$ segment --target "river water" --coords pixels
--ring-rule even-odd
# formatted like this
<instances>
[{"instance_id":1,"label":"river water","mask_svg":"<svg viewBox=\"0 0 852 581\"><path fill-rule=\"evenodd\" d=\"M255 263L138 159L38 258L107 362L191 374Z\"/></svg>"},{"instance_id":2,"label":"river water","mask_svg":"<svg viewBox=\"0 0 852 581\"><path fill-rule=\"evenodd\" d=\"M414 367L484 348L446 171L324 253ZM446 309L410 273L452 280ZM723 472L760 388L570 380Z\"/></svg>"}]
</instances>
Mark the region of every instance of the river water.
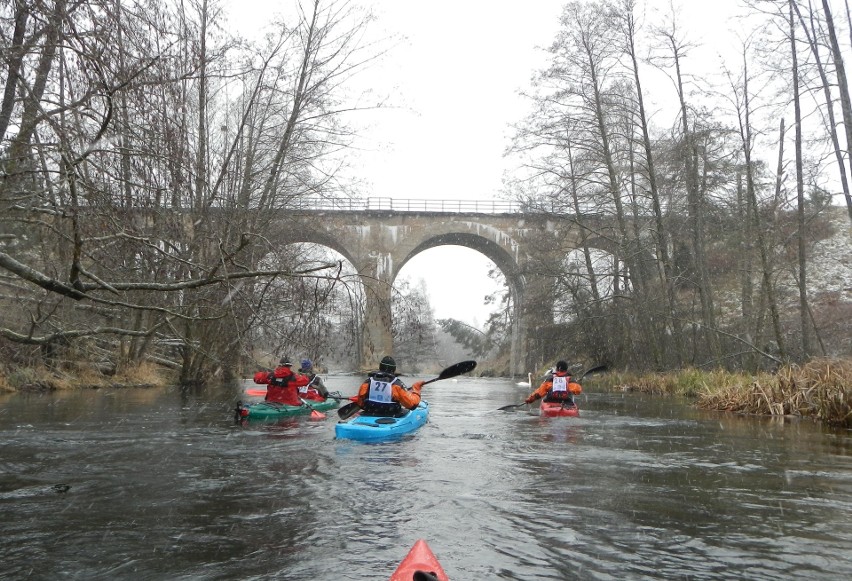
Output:
<instances>
[{"instance_id":1,"label":"river water","mask_svg":"<svg viewBox=\"0 0 852 581\"><path fill-rule=\"evenodd\" d=\"M224 579L385 580L416 539L426 539L453 581L496 579L852 579L852 433L805 422L739 417L698 411L679 399L597 391L590 383L580 398L581 417L543 419L526 411L498 412L496 407L522 401L529 391L511 379L460 378L426 385L424 395L431 405L430 422L407 439L378 445L334 440L335 413L320 422L306 416L271 424L234 424L233 405L248 385L189 392L176 388L9 395L0 398L0 579ZM353 394L360 377L330 376L325 383L345 395Z\"/></svg>"}]
</instances>

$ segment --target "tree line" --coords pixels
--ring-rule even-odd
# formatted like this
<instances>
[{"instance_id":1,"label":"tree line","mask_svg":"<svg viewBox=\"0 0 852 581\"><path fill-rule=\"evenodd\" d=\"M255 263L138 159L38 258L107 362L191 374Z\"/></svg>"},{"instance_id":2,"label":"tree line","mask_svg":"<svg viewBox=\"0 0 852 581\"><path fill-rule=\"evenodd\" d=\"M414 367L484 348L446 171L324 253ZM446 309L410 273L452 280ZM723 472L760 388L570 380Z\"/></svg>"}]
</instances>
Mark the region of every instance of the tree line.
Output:
<instances>
[{"instance_id":1,"label":"tree line","mask_svg":"<svg viewBox=\"0 0 852 581\"><path fill-rule=\"evenodd\" d=\"M342 0L311 0L252 42L231 35L217 0L11 0L0 5L3 95L0 110L0 351L9 365L93 363L107 371L149 360L174 369L182 384L233 376L265 354L297 351L317 361L333 349L338 356L358 353L364 294L350 267L310 247L289 244L285 216L305 196L342 197L356 195L346 164L356 136L350 114L366 106L349 82L384 50L365 39L371 15ZM823 216L836 183L852 219L848 180L852 114L843 57L848 44L828 1L752 0L745 4L756 32L742 40L740 67L723 71L724 83L710 83L690 73L691 46L674 11L645 24L638 0L567 2L547 66L528 90L534 112L519 123L510 153L523 163L507 180L507 193L533 211L570 216L584 232L585 242L561 263L531 265L554 282L544 300L553 306L555 321L536 327L532 347L544 361L565 352L623 365L659 368L712 363L754 368L831 351L830 312L811 304L808 255L826 223ZM411 300L394 307L400 354L437 353L433 319L415 289L400 289ZM509 296L491 298L499 307L485 329L463 339L469 349L496 357L507 349L514 307ZM677 110L676 123L659 127L647 105L647 74L665 71ZM615 230L599 233L584 216L604 213L614 218ZM463 325L442 320L443 330L464 337ZM599 253L601 236L613 252Z\"/></svg>"},{"instance_id":2,"label":"tree line","mask_svg":"<svg viewBox=\"0 0 852 581\"><path fill-rule=\"evenodd\" d=\"M363 32L371 16L347 2L316 0L298 5L287 21L271 22L263 39L250 42L228 33L226 16L216 0L11 0L0 5L4 77L0 121L0 349L8 365L72 365L92 361L106 371L148 360L173 368L182 384L201 383L213 376L229 377L256 358L255 345L262 344L273 350L296 342L305 354L315 354L331 335L357 334L357 309L338 310L333 320L321 306L324 300L358 303L358 296L339 264L286 244L286 230L275 226L294 201L305 195L343 196L349 193L341 179L353 134L346 115L361 107L346 84L381 51L365 41Z\"/></svg>"},{"instance_id":3,"label":"tree line","mask_svg":"<svg viewBox=\"0 0 852 581\"><path fill-rule=\"evenodd\" d=\"M537 74L528 95L533 106L531 114L518 123L511 151L521 162L511 182L512 195L531 209L573 219L584 236L563 264L541 264L531 267L554 281L550 294L538 298L552 303L557 320L534 330L542 363L564 354L640 369L665 369L696 365L757 369L819 355L838 354L845 328L825 300L815 305L810 291L810 257L815 243L831 232L827 216L833 194L838 192L852 221L849 181L852 114L844 62L850 38L841 46L841 32L829 1L753 0L742 2L744 33L737 65L723 64L720 75L712 76L690 58L696 48L673 7L645 20L647 6L637 0L568 1L561 14L559 32L548 48L549 64ZM659 125L660 111L648 109L649 93L672 104L672 124ZM608 215L617 226L602 233L586 216ZM849 7L842 16L848 33Z\"/></svg>"}]
</instances>

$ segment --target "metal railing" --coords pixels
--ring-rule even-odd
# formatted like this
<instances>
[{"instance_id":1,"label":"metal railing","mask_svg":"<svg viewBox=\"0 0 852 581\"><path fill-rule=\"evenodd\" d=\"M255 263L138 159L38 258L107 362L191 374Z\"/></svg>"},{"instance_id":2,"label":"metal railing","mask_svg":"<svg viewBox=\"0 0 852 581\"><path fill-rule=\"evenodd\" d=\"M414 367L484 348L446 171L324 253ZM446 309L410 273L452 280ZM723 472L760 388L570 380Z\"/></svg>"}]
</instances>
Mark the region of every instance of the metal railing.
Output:
<instances>
[{"instance_id":1,"label":"metal railing","mask_svg":"<svg viewBox=\"0 0 852 581\"><path fill-rule=\"evenodd\" d=\"M518 213L523 211L521 205L513 202L498 200L442 200L420 199L396 199L388 197L371 197L364 199L336 199L316 197L307 197L294 200L290 208L294 210L356 212L371 211L406 212L465 213L500 214L511 213Z\"/></svg>"}]
</instances>

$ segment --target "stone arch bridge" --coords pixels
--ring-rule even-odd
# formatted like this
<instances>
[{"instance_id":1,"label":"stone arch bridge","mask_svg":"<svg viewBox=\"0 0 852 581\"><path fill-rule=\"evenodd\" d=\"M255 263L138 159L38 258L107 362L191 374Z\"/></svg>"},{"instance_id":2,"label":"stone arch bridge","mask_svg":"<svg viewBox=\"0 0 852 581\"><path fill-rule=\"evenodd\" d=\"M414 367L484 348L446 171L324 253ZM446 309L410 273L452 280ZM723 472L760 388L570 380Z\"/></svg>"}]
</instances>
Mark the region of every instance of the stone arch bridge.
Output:
<instances>
[{"instance_id":1,"label":"stone arch bridge","mask_svg":"<svg viewBox=\"0 0 852 581\"><path fill-rule=\"evenodd\" d=\"M559 260L581 244L581 230L570 217L528 212L509 202L483 201L394 200L387 198L371 198L352 202L314 200L289 211L284 239L292 243L304 242L320 244L338 252L354 266L364 286L366 301L360 359L361 368L375 368L382 355L392 353L391 316L392 285L403 266L417 254L440 245L455 245L469 248L479 252L494 262L504 275L514 304L510 367L513 374L524 375L539 364L534 353L530 353L531 341L538 326L552 324L552 305L548 291L552 278L544 275L548 261ZM604 235L587 244L612 251L606 242L615 238Z\"/></svg>"}]
</instances>

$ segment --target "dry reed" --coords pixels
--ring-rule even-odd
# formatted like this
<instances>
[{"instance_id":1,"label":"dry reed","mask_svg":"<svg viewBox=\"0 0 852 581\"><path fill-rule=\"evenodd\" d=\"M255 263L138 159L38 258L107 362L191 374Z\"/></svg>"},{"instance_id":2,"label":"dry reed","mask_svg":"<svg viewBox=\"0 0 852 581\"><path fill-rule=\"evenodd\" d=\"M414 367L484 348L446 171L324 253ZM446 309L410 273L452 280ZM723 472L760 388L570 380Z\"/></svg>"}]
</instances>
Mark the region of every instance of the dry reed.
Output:
<instances>
[{"instance_id":1,"label":"dry reed","mask_svg":"<svg viewBox=\"0 0 852 581\"><path fill-rule=\"evenodd\" d=\"M710 386L698 395L698 405L703 408L760 415L811 417L832 425L852 426L852 410L849 405L852 400L852 362L821 359L815 359L801 366L791 365L783 367L774 375L762 374L743 385Z\"/></svg>"}]
</instances>

